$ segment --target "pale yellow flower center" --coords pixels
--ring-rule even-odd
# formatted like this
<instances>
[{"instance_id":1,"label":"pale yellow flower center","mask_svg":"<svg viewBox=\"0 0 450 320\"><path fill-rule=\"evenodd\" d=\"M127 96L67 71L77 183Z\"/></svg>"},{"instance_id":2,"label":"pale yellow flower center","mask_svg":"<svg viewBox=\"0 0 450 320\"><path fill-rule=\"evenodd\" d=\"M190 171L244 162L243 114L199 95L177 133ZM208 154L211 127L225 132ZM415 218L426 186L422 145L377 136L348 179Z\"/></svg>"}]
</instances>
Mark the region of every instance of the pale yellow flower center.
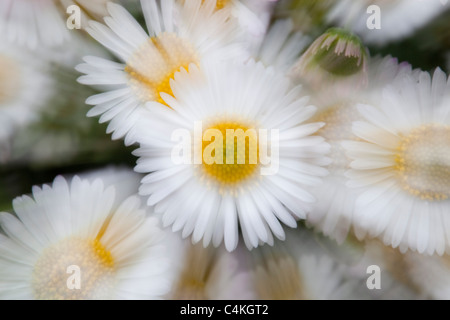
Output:
<instances>
[{"instance_id":1,"label":"pale yellow flower center","mask_svg":"<svg viewBox=\"0 0 450 320\"><path fill-rule=\"evenodd\" d=\"M395 168L403 188L413 195L421 199L433 201L444 200L450 198L450 127L442 125L425 125L414 130L401 138L401 142L397 149L395 160L396 164Z\"/></svg>"},{"instance_id":2,"label":"pale yellow flower center","mask_svg":"<svg viewBox=\"0 0 450 320\"><path fill-rule=\"evenodd\" d=\"M91 240L75 237L70 237L45 249L35 264L32 277L32 282L33 292L36 299L55 300L103 299L108 299L113 298L112 294L115 283L115 267L114 260L111 254L102 244L98 239Z\"/></svg>"},{"instance_id":3,"label":"pale yellow flower center","mask_svg":"<svg viewBox=\"0 0 450 320\"><path fill-rule=\"evenodd\" d=\"M180 71L183 67L186 71L191 63L199 65L199 59L197 53L190 42L184 39L178 37L177 34L164 32L157 36L152 38L138 49L132 56L127 63L125 70L129 76L129 82L131 87L142 102L151 101L156 101L165 104L160 94L162 92L173 95L170 85L170 80L174 78L175 73Z\"/></svg>"},{"instance_id":4,"label":"pale yellow flower center","mask_svg":"<svg viewBox=\"0 0 450 320\"><path fill-rule=\"evenodd\" d=\"M203 162L202 166L204 173L222 186L226 186L235 185L253 176L256 172L259 165L259 161L258 138L255 130L241 123L229 121L230 122L220 122L210 127L204 131L202 148ZM206 136L212 140L207 142ZM210 135L214 135L213 139Z\"/></svg>"}]
</instances>

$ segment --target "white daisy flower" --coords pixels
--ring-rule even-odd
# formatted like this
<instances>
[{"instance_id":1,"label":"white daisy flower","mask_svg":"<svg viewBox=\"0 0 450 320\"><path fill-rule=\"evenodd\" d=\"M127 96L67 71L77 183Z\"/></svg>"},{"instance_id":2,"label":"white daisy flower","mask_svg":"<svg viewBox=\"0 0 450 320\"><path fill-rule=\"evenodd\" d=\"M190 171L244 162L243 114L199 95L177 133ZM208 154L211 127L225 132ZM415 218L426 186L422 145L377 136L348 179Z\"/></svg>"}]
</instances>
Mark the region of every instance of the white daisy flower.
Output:
<instances>
[{"instance_id":1,"label":"white daisy flower","mask_svg":"<svg viewBox=\"0 0 450 320\"><path fill-rule=\"evenodd\" d=\"M176 273L171 292L167 297L168 299L185 300L246 300L255 298L251 289L251 284L248 272L244 271L240 266L235 252L230 253L222 249L203 248L200 244L194 245L184 242L182 245L183 249L182 255L175 258L179 267Z\"/></svg>"},{"instance_id":2,"label":"white daisy flower","mask_svg":"<svg viewBox=\"0 0 450 320\"><path fill-rule=\"evenodd\" d=\"M379 0L364 0L360 1L344 0L338 0L333 6L327 14L328 21L332 23L337 23L341 26L346 27L363 38L364 43L380 45L409 36L416 30L429 22L448 7L448 4L442 0L393 0L389 1ZM380 25L376 26L374 19L378 12L379 8L379 19ZM369 29L368 25L372 26Z\"/></svg>"},{"instance_id":3,"label":"white daisy flower","mask_svg":"<svg viewBox=\"0 0 450 320\"><path fill-rule=\"evenodd\" d=\"M296 228L296 219L305 217L305 212L309 204L316 200L305 189L321 182L320 177L326 175L328 171L321 166L328 164L329 159L323 156L330 148L323 138L309 136L325 125L321 123L302 124L314 114L316 107L306 105L308 98L302 96L300 86L290 90L290 80L271 69L266 69L259 63L250 62L246 65L227 63L205 67L202 72L193 64L188 71L178 73L171 85L175 98L167 94L161 94L169 108L159 103L148 103L136 131L136 139L142 147L134 153L139 157L136 171L150 174L143 179L140 194L149 196L147 205L155 205L156 212L161 212L164 225L173 225L174 232L181 230L184 237L192 234L194 244L202 239L205 246L212 242L217 247L224 239L227 250L233 250L238 242L238 225L248 248L257 247L260 242L273 243L272 232L277 238L284 239L284 231L280 221L290 227ZM226 136L227 130L235 133L240 142L228 142L226 137L209 144L213 137L208 135ZM181 160L177 158L180 145L186 149ZM189 136L180 143L178 133ZM194 152L190 151L191 140L194 144Z\"/></svg>"},{"instance_id":4,"label":"white daisy flower","mask_svg":"<svg viewBox=\"0 0 450 320\"><path fill-rule=\"evenodd\" d=\"M38 119L39 110L47 104L52 92L52 81L48 74L48 66L45 61L18 48L9 44L0 45L0 145L9 145L9 142L15 131L27 124ZM0 161L6 161L8 157L4 152L0 156Z\"/></svg>"},{"instance_id":5,"label":"white daisy flower","mask_svg":"<svg viewBox=\"0 0 450 320\"><path fill-rule=\"evenodd\" d=\"M359 111L366 121L354 122L352 130L359 141L348 141L343 144L349 156L353 161L348 175L350 187L360 188L363 193L358 197L354 218L356 226L371 236L380 236L385 244L397 247L403 252L409 248L420 253L432 254L436 252L441 255L448 249L450 222L446 214L450 207L450 148L450 82L442 71L437 69L432 78L427 72L415 72L407 74L383 91L383 97L378 104L357 106Z\"/></svg>"},{"instance_id":6,"label":"white daisy flower","mask_svg":"<svg viewBox=\"0 0 450 320\"><path fill-rule=\"evenodd\" d=\"M114 206L115 192L113 187L104 188L102 181L98 179L91 183L75 176L69 184L63 177L57 177L51 186L33 187L33 197L25 196L14 199L13 206L17 217L7 213L0 213L0 224L6 235L0 234L0 298L15 299L150 299L161 298L169 288L165 276L165 260L160 242L162 233L158 227L156 219L146 218L146 212L140 209L140 201L136 196L130 197L118 206Z\"/></svg>"},{"instance_id":7,"label":"white daisy flower","mask_svg":"<svg viewBox=\"0 0 450 320\"><path fill-rule=\"evenodd\" d=\"M392 82L402 73L411 72L411 67L406 64L398 64L397 60L391 57L382 58L370 58L359 38L344 30L332 28L316 39L291 70L290 74L294 81L303 84L311 95L312 103L318 107L318 111L312 120L327 123L317 134L324 137L331 146L331 157L333 162L329 168L331 174L324 179L324 184L310 189L314 196L319 200L308 215L307 223L314 226L340 243L344 241L351 227L354 205L358 192L345 186L347 179L344 174L349 168L350 162L340 142L354 138L351 130L352 122L361 119L356 107L357 103L376 101L385 85Z\"/></svg>"},{"instance_id":8,"label":"white daisy flower","mask_svg":"<svg viewBox=\"0 0 450 320\"><path fill-rule=\"evenodd\" d=\"M318 106L318 111L312 120L326 123L325 127L320 130L317 134L324 137L331 146L330 154L333 162L329 167L330 175L325 178L323 184L311 189L312 194L321 201L316 204L308 216L307 222L321 230L326 235L342 243L345 239L352 225L355 203L360 191L346 186L347 180L345 173L350 167L351 159L347 157L345 150L342 145L342 141L354 139L352 131L352 123L362 119L357 109L357 103L371 103L378 101L383 89L387 84L392 83L402 75L411 72L411 67L407 64L400 64L393 57L373 58L368 62L367 79L367 86L349 93L342 95L345 90L339 82L334 88L325 87L322 91L313 91L312 96L313 103ZM354 88L354 86L349 87L347 82L347 88Z\"/></svg>"},{"instance_id":9,"label":"white daisy flower","mask_svg":"<svg viewBox=\"0 0 450 320\"><path fill-rule=\"evenodd\" d=\"M160 93L172 94L170 82L176 72L187 68L191 63L199 66L209 59L219 62L223 59L239 56L243 52L235 41L238 34L238 26L230 17L229 9L215 10L216 1L208 1L203 4L201 0L191 0L178 6L171 0L160 1L149 0L141 2L149 33L149 36L123 7L109 3L108 10L111 16L104 19L107 26L92 21L87 31L97 40L117 56L123 63L118 63L95 57L85 57L86 63L78 66L77 70L87 75L78 78L80 83L91 85L101 85L109 91L90 97L85 103L96 106L89 111L88 116L102 115L99 122L110 121L107 132L113 132L112 139L118 139L124 137L136 123L138 116L137 112L147 100L165 103ZM127 136L124 140L126 144L134 143Z\"/></svg>"}]
</instances>

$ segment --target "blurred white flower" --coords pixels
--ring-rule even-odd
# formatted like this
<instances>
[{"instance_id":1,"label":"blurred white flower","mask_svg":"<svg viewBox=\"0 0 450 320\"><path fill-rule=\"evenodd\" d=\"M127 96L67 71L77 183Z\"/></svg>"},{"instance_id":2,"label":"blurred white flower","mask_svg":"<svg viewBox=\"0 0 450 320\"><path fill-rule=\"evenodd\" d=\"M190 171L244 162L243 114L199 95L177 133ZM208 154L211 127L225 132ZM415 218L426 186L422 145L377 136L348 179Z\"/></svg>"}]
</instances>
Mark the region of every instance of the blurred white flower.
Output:
<instances>
[{"instance_id":1,"label":"blurred white flower","mask_svg":"<svg viewBox=\"0 0 450 320\"><path fill-rule=\"evenodd\" d=\"M172 0L161 1L160 8L156 0L141 1L149 36L128 12L120 5L108 4L108 10L111 16L104 19L108 27L92 21L88 32L118 57L124 64L95 57L85 57L86 63L78 66L77 70L87 75L78 78L80 83L91 85L102 85L108 91L89 98L85 103L96 106L89 111L88 116L102 115L99 122L110 122L107 131L115 140L125 136L125 144L133 143L126 134L132 129L138 119L137 111L148 101L157 101L164 104L161 93L172 94L170 80L174 78L174 74L181 70L188 69L191 64L200 66L209 59L219 62L225 59L240 56L245 52L235 40L239 34L238 25L230 16L230 9L215 10L215 1L209 1L202 4L202 0L194 0L178 5Z\"/></svg>"},{"instance_id":2,"label":"blurred white flower","mask_svg":"<svg viewBox=\"0 0 450 320\"><path fill-rule=\"evenodd\" d=\"M378 240L370 240L357 244L355 249L361 251L362 255L357 262L350 265L346 272L354 277L362 280L363 284L355 294L359 294L366 295L369 299L386 300L394 300L419 299L424 297L418 289L414 282L415 280L408 275L409 268L405 255L398 250L386 246ZM369 289L367 285L367 281L373 285L378 282L378 289Z\"/></svg>"},{"instance_id":3,"label":"blurred white flower","mask_svg":"<svg viewBox=\"0 0 450 320\"><path fill-rule=\"evenodd\" d=\"M33 187L33 197L25 196L14 199L13 206L18 218L8 213L0 213L0 224L6 235L0 234L0 297L11 299L150 299L161 298L169 290L169 283L165 275L166 261L161 243L162 232L157 226L157 219L146 218L145 210L140 209L139 197L133 196L128 198L119 205L114 205L115 197L114 187L104 188L103 182L99 178L91 183L76 176L68 183L63 177L57 177L51 186ZM77 285L80 290L75 290L71 285Z\"/></svg>"},{"instance_id":4,"label":"blurred white flower","mask_svg":"<svg viewBox=\"0 0 450 320\"><path fill-rule=\"evenodd\" d=\"M360 289L365 286L365 282L348 272L349 266L345 263L352 256L347 252L348 248L341 247L330 254L326 238L321 241L309 230L300 229L289 232L285 242L277 242L273 248L263 247L256 249L254 253L253 280L257 299L267 300L331 300L360 299L369 298Z\"/></svg>"},{"instance_id":5,"label":"blurred white flower","mask_svg":"<svg viewBox=\"0 0 450 320\"><path fill-rule=\"evenodd\" d=\"M444 4L442 0L392 0L388 1L380 0L364 0L360 1L346 0L338 0L330 10L327 16L329 23L337 23L340 27L345 27L362 37L364 43L368 44L383 45L390 42L404 38L412 34L416 30L429 22L444 10L449 8L448 4ZM380 29L368 29L367 22L374 13L373 11L367 12L370 5L377 5L380 9Z\"/></svg>"},{"instance_id":6,"label":"blurred white flower","mask_svg":"<svg viewBox=\"0 0 450 320\"><path fill-rule=\"evenodd\" d=\"M450 119L450 82L441 70L437 68L432 78L429 73L416 71L411 74L406 73L397 81L383 91L383 98L377 103L370 105L359 105L358 109L365 121L354 122L352 131L358 137L358 141L348 141L343 143L349 157L353 159L350 170L347 174L350 179L348 186L360 189L363 193L358 197L354 217L356 227L372 236L379 236L387 246L399 247L403 252L409 249L423 253L432 254L436 252L441 255L448 249L450 220L446 213L450 207Z\"/></svg>"},{"instance_id":7,"label":"blurred white flower","mask_svg":"<svg viewBox=\"0 0 450 320\"><path fill-rule=\"evenodd\" d=\"M412 252L407 252L405 255L405 270L422 295L428 298L442 300L450 300L450 270L449 257L448 255L440 256L436 255L430 256Z\"/></svg>"},{"instance_id":8,"label":"blurred white flower","mask_svg":"<svg viewBox=\"0 0 450 320\"><path fill-rule=\"evenodd\" d=\"M357 103L372 103L378 101L384 87L388 84L392 83L403 74L411 72L411 67L407 64L400 64L393 57L373 58L369 60L367 74L368 85L357 90L350 90L356 88L347 82L348 88L344 89L341 83L325 85L322 90L312 91L312 101L318 108L318 112L312 120L327 123L317 134L324 137L331 146L330 156L333 162L329 167L330 175L324 178L324 183L311 189L312 194L320 200L313 208L307 219L308 223L318 228L325 234L342 243L345 239L352 225L355 201L360 191L346 186L348 178L344 175L350 167L351 159L346 156L342 141L354 139L352 128L352 121L363 120L357 109Z\"/></svg>"},{"instance_id":9,"label":"blurred white flower","mask_svg":"<svg viewBox=\"0 0 450 320\"><path fill-rule=\"evenodd\" d=\"M41 0L37 1L31 0L4 0L0 2L0 33L6 35L9 41L35 49L41 45L48 46L53 46L60 45L65 41L69 39L69 31L67 28L63 17L57 6L57 2L53 0Z\"/></svg>"},{"instance_id":10,"label":"blurred white flower","mask_svg":"<svg viewBox=\"0 0 450 320\"><path fill-rule=\"evenodd\" d=\"M177 266L171 292L167 297L168 299L185 300L245 300L254 298L251 288L249 274L239 266L239 261L236 252L230 253L226 251L223 247L217 249L209 247L204 249L200 244L193 245L189 242L183 241L181 244L182 248L181 253L173 261Z\"/></svg>"},{"instance_id":11,"label":"blurred white flower","mask_svg":"<svg viewBox=\"0 0 450 320\"><path fill-rule=\"evenodd\" d=\"M188 73L184 70L176 75L171 87L176 98L166 94L161 95L170 109L159 103L148 103L145 111L141 112L135 138L141 146L134 154L140 157L135 170L149 174L143 179L140 194L149 195L148 204L155 205L155 211L163 213L163 225L173 225L174 232L183 229L182 235L186 237L192 233L194 242L202 240L205 246L212 242L216 247L224 240L226 248L231 251L237 246L240 228L246 245L250 248L258 246L260 242L273 243L272 232L277 238L284 239L284 231L280 221L290 227L296 228L296 219L305 217L306 208L315 200L306 189L321 182L321 177L328 173L324 166L330 162L324 155L330 147L322 137L310 136L322 127L323 123L302 124L316 112L316 107L307 105L308 98L303 96L300 87L291 88L290 82L284 75L253 61L245 65L230 63L210 65L201 71L193 65ZM172 140L172 135L182 127L196 140L195 127L198 122L202 124L200 140L206 132L217 131L225 137L227 130L240 130L249 136L244 149L235 143L230 145L223 137L223 157L212 163L205 160L211 150L211 146L201 141L194 140L194 158L200 161L177 164L172 157L173 151L180 142ZM225 159L228 147L236 159ZM266 139L260 135L260 129L267 130ZM260 149L256 153L250 152L251 146ZM279 138L271 130L278 130ZM193 153L189 152L188 157L192 158ZM265 150L269 159L264 156Z\"/></svg>"},{"instance_id":12,"label":"blurred white flower","mask_svg":"<svg viewBox=\"0 0 450 320\"><path fill-rule=\"evenodd\" d=\"M35 121L39 118L39 111L48 104L49 100L53 91L53 81L49 74L49 66L47 62L39 56L30 53L13 45L3 42L0 46L0 145L7 146L15 131L29 123ZM0 153L0 161L6 161L8 158L8 153Z\"/></svg>"},{"instance_id":13,"label":"blurred white flower","mask_svg":"<svg viewBox=\"0 0 450 320\"><path fill-rule=\"evenodd\" d=\"M297 261L292 257L278 253L274 253L274 257L265 259L265 265L259 265L255 272L255 279L257 290L260 299L269 300L335 300L354 299L358 298L351 295L354 289L355 281L351 281L345 278L344 273L345 267L338 264L329 257L325 255L315 255L309 254L301 255Z\"/></svg>"},{"instance_id":14,"label":"blurred white flower","mask_svg":"<svg viewBox=\"0 0 450 320\"><path fill-rule=\"evenodd\" d=\"M357 103L367 103L378 100L384 86L394 81L400 74L411 71L411 67L407 64L398 64L397 60L391 57L381 58L370 58L366 49L358 38L345 30L332 28L316 39L291 70L290 74L293 80L304 85L311 96L312 103L318 107L318 111L311 121L325 122L325 126L319 130L318 135L322 136L330 143L332 163L329 168L331 174L324 178L324 183L311 189L312 194L319 200L308 215L307 223L314 226L340 243L344 241L351 227L354 205L358 192L345 186L347 179L344 174L349 168L350 162L341 144L342 140L353 139L353 134L351 130L352 122L361 118L356 108Z\"/></svg>"},{"instance_id":15,"label":"blurred white flower","mask_svg":"<svg viewBox=\"0 0 450 320\"><path fill-rule=\"evenodd\" d=\"M74 12L67 10L70 6L75 5L80 11L80 28L84 28L90 19L99 20L106 15L106 2L115 0L41 0L37 1L33 0L2 0L0 3L0 33L5 34L8 40L13 43L35 50L44 47L57 47L62 45L71 39L71 32L77 32L77 30L71 31L67 26L66 22Z\"/></svg>"}]
</instances>

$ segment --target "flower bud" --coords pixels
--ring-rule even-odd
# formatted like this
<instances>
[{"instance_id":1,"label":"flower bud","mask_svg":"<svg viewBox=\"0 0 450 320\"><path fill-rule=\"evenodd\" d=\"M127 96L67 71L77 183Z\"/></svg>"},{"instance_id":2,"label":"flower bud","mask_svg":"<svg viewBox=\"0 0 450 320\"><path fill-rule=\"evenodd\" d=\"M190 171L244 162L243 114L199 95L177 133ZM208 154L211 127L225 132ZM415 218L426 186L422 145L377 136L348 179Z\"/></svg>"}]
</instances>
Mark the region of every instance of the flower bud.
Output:
<instances>
[{"instance_id":1,"label":"flower bud","mask_svg":"<svg viewBox=\"0 0 450 320\"><path fill-rule=\"evenodd\" d=\"M349 89L361 88L367 85L367 65L368 53L358 37L345 30L336 28L331 28L314 41L292 69L290 74L292 78L303 83L312 90L320 90L326 87L338 85L341 90L341 85L348 86Z\"/></svg>"}]
</instances>

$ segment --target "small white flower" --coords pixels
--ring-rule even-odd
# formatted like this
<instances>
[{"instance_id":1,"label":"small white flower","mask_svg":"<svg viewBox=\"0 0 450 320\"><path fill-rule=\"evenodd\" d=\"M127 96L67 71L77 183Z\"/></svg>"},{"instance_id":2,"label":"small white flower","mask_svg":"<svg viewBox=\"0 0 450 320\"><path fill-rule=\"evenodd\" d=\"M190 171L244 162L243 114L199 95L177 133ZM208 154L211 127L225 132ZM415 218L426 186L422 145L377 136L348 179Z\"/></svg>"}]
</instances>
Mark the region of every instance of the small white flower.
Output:
<instances>
[{"instance_id":1,"label":"small white flower","mask_svg":"<svg viewBox=\"0 0 450 320\"><path fill-rule=\"evenodd\" d=\"M173 225L173 231L183 230L183 237L193 234L193 242L202 240L205 246L212 242L217 246L224 240L227 250L233 250L238 242L238 231L240 226L247 247L257 247L260 242L273 243L272 232L277 238L284 239L284 231L280 221L291 227L296 227L296 219L305 217L306 208L315 201L306 188L320 183L327 170L323 168L330 161L324 155L330 147L322 138L309 136L325 125L321 123L304 124L314 113L317 108L307 105L308 98L303 96L300 87L291 88L289 80L284 76L251 61L246 65L227 63L211 65L200 70L192 64L189 70L178 73L171 85L175 98L167 94L161 94L169 108L159 103L148 103L146 111L141 113L135 136L141 147L135 153L139 158L135 171L149 173L142 181L140 193L149 196L148 205L155 205L155 211L163 213L163 225ZM172 134L181 128L186 130L193 138L194 150L193 162L177 164L172 160L172 152L180 142L172 140ZM195 125L200 122L202 127L199 136L201 140L204 134L213 131L223 134L223 160L219 154L212 163L205 160L211 147L206 141L196 141ZM236 143L226 144L226 130L239 130L248 136L245 148L239 148ZM225 159L227 147L234 155L234 159ZM267 144L258 132L266 130ZM263 155L266 148L269 159Z\"/></svg>"},{"instance_id":2,"label":"small white flower","mask_svg":"<svg viewBox=\"0 0 450 320\"><path fill-rule=\"evenodd\" d=\"M203 4L201 0L191 0L181 4L174 3L174 0L161 1L160 6L156 0L141 1L149 35L147 34L129 13L121 6L109 3L108 10L111 16L104 19L107 26L92 21L87 31L97 40L117 56L123 63L118 63L95 57L85 57L86 63L78 66L77 70L87 75L79 77L79 83L102 86L107 92L90 97L85 103L96 106L89 111L88 116L102 115L99 122L110 122L106 132L113 133L112 138L117 139L124 137L134 126L138 118L137 110L141 109L145 102L154 101L165 103L160 93L172 94L169 81L174 78L174 74L194 64L200 66L206 61L211 59L217 62L243 54L240 44L234 42L239 34L238 25L230 16L230 10L226 8L219 10L215 9L215 1L208 1ZM134 143L126 135L125 144Z\"/></svg>"},{"instance_id":3,"label":"small white flower","mask_svg":"<svg viewBox=\"0 0 450 320\"><path fill-rule=\"evenodd\" d=\"M354 122L352 131L360 141L350 141L343 143L348 155L352 160L351 169L348 173L350 187L359 188L363 193L358 197L354 218L356 227L372 236L380 237L385 244L400 248L403 252L409 249L423 253L432 254L436 252L441 255L448 249L449 241L450 220L447 213L450 208L450 103L450 83L443 72L437 68L432 78L428 73L416 71L411 74L406 74L398 81L384 90L381 102L371 105L359 105L358 110L366 121Z\"/></svg>"},{"instance_id":4,"label":"small white flower","mask_svg":"<svg viewBox=\"0 0 450 320\"><path fill-rule=\"evenodd\" d=\"M33 197L23 196L14 200L13 205L17 218L7 213L0 213L0 224L6 235L0 234L0 297L11 299L150 299L161 298L169 288L165 273L165 260L160 242L162 233L157 226L157 221L146 217L145 211L140 209L139 197L131 196L119 205L115 206L115 192L113 187L104 188L102 181L98 179L93 182L74 177L69 184L63 177L57 177L51 186L33 187Z\"/></svg>"}]
</instances>

